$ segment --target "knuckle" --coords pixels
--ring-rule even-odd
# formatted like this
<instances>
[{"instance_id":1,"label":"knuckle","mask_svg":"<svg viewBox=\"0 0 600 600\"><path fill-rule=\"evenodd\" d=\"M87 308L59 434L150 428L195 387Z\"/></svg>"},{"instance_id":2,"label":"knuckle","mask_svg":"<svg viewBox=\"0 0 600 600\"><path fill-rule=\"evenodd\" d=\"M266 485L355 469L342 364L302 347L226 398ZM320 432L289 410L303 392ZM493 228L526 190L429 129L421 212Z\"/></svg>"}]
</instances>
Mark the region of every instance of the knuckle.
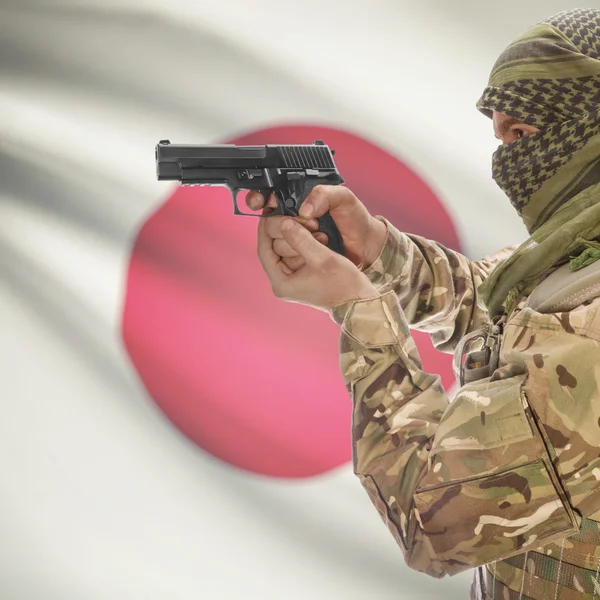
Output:
<instances>
[{"instance_id":1,"label":"knuckle","mask_svg":"<svg viewBox=\"0 0 600 600\"><path fill-rule=\"evenodd\" d=\"M341 202L346 203L352 203L358 199L353 192L348 188L344 186L336 186L337 190L337 194L339 195Z\"/></svg>"},{"instance_id":2,"label":"knuckle","mask_svg":"<svg viewBox=\"0 0 600 600\"><path fill-rule=\"evenodd\" d=\"M287 266L294 271L295 271L305 264L305 260L300 257L296 256L294 257L290 257L286 259L284 261Z\"/></svg>"},{"instance_id":3,"label":"knuckle","mask_svg":"<svg viewBox=\"0 0 600 600\"><path fill-rule=\"evenodd\" d=\"M331 186L323 184L317 184L312 190L310 194L311 200L315 202L319 202L323 200L328 194L328 190Z\"/></svg>"}]
</instances>

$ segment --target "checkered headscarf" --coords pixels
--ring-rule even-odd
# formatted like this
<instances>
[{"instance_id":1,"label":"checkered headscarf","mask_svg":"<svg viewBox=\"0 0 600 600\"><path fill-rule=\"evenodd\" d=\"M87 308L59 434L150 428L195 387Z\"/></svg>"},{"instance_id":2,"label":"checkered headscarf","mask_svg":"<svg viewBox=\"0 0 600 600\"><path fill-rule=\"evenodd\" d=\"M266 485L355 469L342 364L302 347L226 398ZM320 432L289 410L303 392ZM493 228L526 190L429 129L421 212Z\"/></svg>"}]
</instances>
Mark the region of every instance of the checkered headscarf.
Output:
<instances>
[{"instance_id":1,"label":"checkered headscarf","mask_svg":"<svg viewBox=\"0 0 600 600\"><path fill-rule=\"evenodd\" d=\"M531 233L550 218L565 203L584 189L600 181L600 9L576 9L563 12L547 19L529 29L505 50L494 65L489 82L476 106L489 117L493 109L539 128L539 132L499 148L493 156L493 177L509 198Z\"/></svg>"},{"instance_id":2,"label":"checkered headscarf","mask_svg":"<svg viewBox=\"0 0 600 600\"><path fill-rule=\"evenodd\" d=\"M507 47L494 66L488 85L477 105L484 114L491 116L494 109L541 130L499 148L493 155L492 176L508 196L527 227L530 237L505 260L501 261L478 289L478 302L493 318L512 311L521 297L526 296L557 267L568 262L574 271L600 259L600 111L600 9L574 9L551 17L532 27Z\"/></svg>"}]
</instances>

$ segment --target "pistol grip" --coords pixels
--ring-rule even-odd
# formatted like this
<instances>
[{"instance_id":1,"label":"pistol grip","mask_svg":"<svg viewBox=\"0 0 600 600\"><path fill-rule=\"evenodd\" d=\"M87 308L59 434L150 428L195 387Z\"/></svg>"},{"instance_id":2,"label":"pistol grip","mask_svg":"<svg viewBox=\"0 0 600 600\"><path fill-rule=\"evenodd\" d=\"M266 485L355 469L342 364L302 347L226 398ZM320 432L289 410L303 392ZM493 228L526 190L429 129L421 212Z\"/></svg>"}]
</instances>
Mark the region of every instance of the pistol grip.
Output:
<instances>
[{"instance_id":1,"label":"pistol grip","mask_svg":"<svg viewBox=\"0 0 600 600\"><path fill-rule=\"evenodd\" d=\"M270 192L274 193L278 204L277 209L269 213L268 216L283 215L298 216L301 205L306 199L314 187L321 184L327 184L328 180L297 180L290 187L285 195L279 190L275 188L264 188L259 190L262 194L266 201ZM317 219L319 227L318 231L325 233L328 237L328 248L344 256L342 239L341 235L329 211L322 216Z\"/></svg>"},{"instance_id":2,"label":"pistol grip","mask_svg":"<svg viewBox=\"0 0 600 600\"><path fill-rule=\"evenodd\" d=\"M318 218L319 227L318 231L327 234L328 238L328 247L332 250L342 255L344 255L342 239L341 235L334 221L329 212L326 212L324 215Z\"/></svg>"},{"instance_id":3,"label":"pistol grip","mask_svg":"<svg viewBox=\"0 0 600 600\"><path fill-rule=\"evenodd\" d=\"M327 234L328 238L328 247L339 254L344 255L342 239L341 235L334 221L329 212L327 212L317 219L319 227L318 231ZM326 180L317 179L305 181L300 184L301 187L297 195L300 199L296 209L297 212L314 187L318 185L330 183Z\"/></svg>"}]
</instances>

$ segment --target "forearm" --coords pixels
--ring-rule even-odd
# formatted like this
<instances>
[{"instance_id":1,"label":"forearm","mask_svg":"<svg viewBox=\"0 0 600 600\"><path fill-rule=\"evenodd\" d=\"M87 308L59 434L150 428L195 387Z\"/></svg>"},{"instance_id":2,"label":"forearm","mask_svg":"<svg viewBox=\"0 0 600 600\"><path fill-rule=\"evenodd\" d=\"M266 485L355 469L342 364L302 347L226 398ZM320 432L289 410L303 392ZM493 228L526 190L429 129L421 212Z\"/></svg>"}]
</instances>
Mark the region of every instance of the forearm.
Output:
<instances>
[{"instance_id":1,"label":"forearm","mask_svg":"<svg viewBox=\"0 0 600 600\"><path fill-rule=\"evenodd\" d=\"M514 247L504 249L492 257L478 261L470 261L467 257L440 244L422 237L400 232L383 217L376 217L387 225L388 235L379 257L364 271L381 294L391 291L395 292L410 328L430 333L434 345L441 351L452 352L460 339L469 332L483 327L488 321L487 313L477 306L477 288L500 260L509 256Z\"/></svg>"}]
</instances>

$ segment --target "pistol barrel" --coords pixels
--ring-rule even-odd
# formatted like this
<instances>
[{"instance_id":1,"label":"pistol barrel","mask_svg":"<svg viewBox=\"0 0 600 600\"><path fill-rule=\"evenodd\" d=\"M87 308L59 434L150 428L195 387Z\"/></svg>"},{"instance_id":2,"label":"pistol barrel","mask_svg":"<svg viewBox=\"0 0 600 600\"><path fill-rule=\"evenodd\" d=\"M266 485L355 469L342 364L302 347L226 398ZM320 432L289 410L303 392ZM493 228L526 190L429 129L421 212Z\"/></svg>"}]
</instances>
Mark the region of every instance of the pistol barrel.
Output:
<instances>
[{"instance_id":1,"label":"pistol barrel","mask_svg":"<svg viewBox=\"0 0 600 600\"><path fill-rule=\"evenodd\" d=\"M158 143L155 150L157 174L158 180L182 180L184 170L211 169L317 169L336 170L331 151L327 145L317 143L310 145L272 145L256 146L171 144L167 139Z\"/></svg>"}]
</instances>

